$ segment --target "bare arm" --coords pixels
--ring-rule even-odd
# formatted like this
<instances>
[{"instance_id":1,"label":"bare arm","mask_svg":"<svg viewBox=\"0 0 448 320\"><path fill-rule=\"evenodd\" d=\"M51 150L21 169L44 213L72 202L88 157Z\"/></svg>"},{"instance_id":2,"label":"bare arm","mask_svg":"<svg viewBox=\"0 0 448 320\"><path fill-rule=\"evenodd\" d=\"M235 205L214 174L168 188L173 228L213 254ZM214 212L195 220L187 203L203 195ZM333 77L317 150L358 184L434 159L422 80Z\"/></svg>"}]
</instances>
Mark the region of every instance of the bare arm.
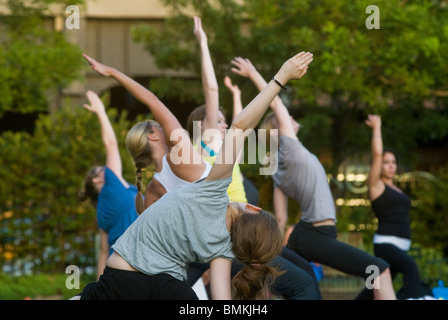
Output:
<instances>
[{"instance_id":1,"label":"bare arm","mask_svg":"<svg viewBox=\"0 0 448 320\"><path fill-rule=\"evenodd\" d=\"M223 145L212 168L207 180L212 180L226 178L231 176L236 158L244 143L244 132L249 129L254 129L263 116L272 101L279 92L281 88L274 81L270 81L266 87L243 109L233 121L229 132L226 134ZM305 74L305 70L312 61L314 57L309 53L301 52L285 62L275 76L276 79L285 85L290 79L299 79Z\"/></svg>"},{"instance_id":2,"label":"bare arm","mask_svg":"<svg viewBox=\"0 0 448 320\"><path fill-rule=\"evenodd\" d=\"M279 188L275 187L274 186L273 198L274 210L277 222L278 222L279 226L283 233L284 235L286 227L288 218L288 198Z\"/></svg>"},{"instance_id":3,"label":"bare arm","mask_svg":"<svg viewBox=\"0 0 448 320\"><path fill-rule=\"evenodd\" d=\"M233 85L231 80L230 77L226 76L224 80L225 85L229 90L232 94L233 100L233 104L232 121L234 120L237 115L241 112L243 108L241 100L241 91L237 85ZM244 153L240 152L237 158L236 162L240 163L240 160L243 154ZM243 177L242 175L242 179L244 179Z\"/></svg>"},{"instance_id":4,"label":"bare arm","mask_svg":"<svg viewBox=\"0 0 448 320\"><path fill-rule=\"evenodd\" d=\"M181 139L174 141L170 141L170 136L173 131L177 129L183 129L178 120L170 110L160 101L156 95L135 81L119 71L118 70L100 63L94 59L84 54L84 58L88 61L91 67L100 74L107 77L112 77L118 81L122 85L138 100L147 106L153 115L156 121L162 126L167 142L171 142L171 146L175 145L183 140L185 144L189 139L188 135L184 134L186 139ZM182 130L178 131L182 133Z\"/></svg>"},{"instance_id":5,"label":"bare arm","mask_svg":"<svg viewBox=\"0 0 448 320\"><path fill-rule=\"evenodd\" d=\"M276 117L278 124L279 135L286 136L297 139L296 133L293 128L288 110L279 96L276 96L273 100L270 106ZM233 72L244 77L248 77L252 81L260 92L267 84L265 80L254 66L249 59L245 59L240 57L236 57L231 62L234 66L232 69ZM303 76L306 72L306 68L305 70Z\"/></svg>"},{"instance_id":6,"label":"bare arm","mask_svg":"<svg viewBox=\"0 0 448 320\"><path fill-rule=\"evenodd\" d=\"M214 258L210 263L210 283L211 295L213 300L231 300L231 261L221 258Z\"/></svg>"},{"instance_id":7,"label":"bare arm","mask_svg":"<svg viewBox=\"0 0 448 320\"><path fill-rule=\"evenodd\" d=\"M232 93L233 105L232 120L241 112L243 108L241 98L241 91L238 86L233 84L231 79L227 75L224 79L224 83L225 85L229 90Z\"/></svg>"},{"instance_id":8,"label":"bare arm","mask_svg":"<svg viewBox=\"0 0 448 320\"><path fill-rule=\"evenodd\" d=\"M86 94L90 104L83 104L84 108L96 114L100 123L102 140L105 147L106 161L106 166L114 172L114 173L120 180L125 186L128 186L127 182L122 178L122 165L117 139L115 133L105 110L103 103L95 92L89 90Z\"/></svg>"},{"instance_id":9,"label":"bare arm","mask_svg":"<svg viewBox=\"0 0 448 320\"><path fill-rule=\"evenodd\" d=\"M100 239L100 249L97 266L97 281L99 278L103 273L106 266L106 262L109 256L109 251L110 249L108 241L108 233L102 229L99 229Z\"/></svg>"},{"instance_id":10,"label":"bare arm","mask_svg":"<svg viewBox=\"0 0 448 320\"><path fill-rule=\"evenodd\" d=\"M207 36L202 28L201 18L194 16L194 33L197 38L200 47L201 63L201 72L203 88L205 99L206 111L206 115L202 125L204 130L213 128L217 128L219 107L219 94L218 85L209 49Z\"/></svg>"},{"instance_id":11,"label":"bare arm","mask_svg":"<svg viewBox=\"0 0 448 320\"><path fill-rule=\"evenodd\" d=\"M377 115L369 115L365 123L372 128L371 149L371 155L372 161L370 170L367 182L369 190L369 196L371 200L376 199L383 191L385 187L381 179L381 173L383 157L383 145L381 127L381 117Z\"/></svg>"}]
</instances>

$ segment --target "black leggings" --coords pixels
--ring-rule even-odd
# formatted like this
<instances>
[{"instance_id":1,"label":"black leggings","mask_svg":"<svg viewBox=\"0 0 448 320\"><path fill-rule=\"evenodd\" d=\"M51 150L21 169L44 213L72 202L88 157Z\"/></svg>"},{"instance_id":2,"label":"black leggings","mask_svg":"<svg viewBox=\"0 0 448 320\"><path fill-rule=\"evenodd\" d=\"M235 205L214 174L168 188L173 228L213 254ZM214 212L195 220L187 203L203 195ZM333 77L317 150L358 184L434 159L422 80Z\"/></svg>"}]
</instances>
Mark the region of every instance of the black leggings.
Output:
<instances>
[{"instance_id":1,"label":"black leggings","mask_svg":"<svg viewBox=\"0 0 448 320\"><path fill-rule=\"evenodd\" d=\"M338 270L344 273L361 277L366 279L373 274L366 268L370 266L377 266L380 274L389 267L388 263L382 259L374 256L358 248L337 240L337 233L336 226L314 226L310 223L305 222L301 220L294 228L288 240L288 247L309 261L320 263Z\"/></svg>"},{"instance_id":2,"label":"black leggings","mask_svg":"<svg viewBox=\"0 0 448 320\"><path fill-rule=\"evenodd\" d=\"M86 285L81 295L81 300L174 300L198 300L198 297L192 288L184 282L166 274L161 274L153 276L146 275L141 272L122 270L106 267L103 274L97 282L92 282Z\"/></svg>"},{"instance_id":3,"label":"black leggings","mask_svg":"<svg viewBox=\"0 0 448 320\"><path fill-rule=\"evenodd\" d=\"M374 244L374 251L375 255L384 259L390 264L390 268L392 279L396 277L397 274L402 273L403 275L403 284L397 293L397 298L401 300L403 299L416 298L422 297L427 294L426 290L421 281L418 266L412 257L407 254L407 252L400 249L392 244L382 243L384 244ZM364 300L373 299L373 294L365 290L359 295L357 299Z\"/></svg>"}]
</instances>

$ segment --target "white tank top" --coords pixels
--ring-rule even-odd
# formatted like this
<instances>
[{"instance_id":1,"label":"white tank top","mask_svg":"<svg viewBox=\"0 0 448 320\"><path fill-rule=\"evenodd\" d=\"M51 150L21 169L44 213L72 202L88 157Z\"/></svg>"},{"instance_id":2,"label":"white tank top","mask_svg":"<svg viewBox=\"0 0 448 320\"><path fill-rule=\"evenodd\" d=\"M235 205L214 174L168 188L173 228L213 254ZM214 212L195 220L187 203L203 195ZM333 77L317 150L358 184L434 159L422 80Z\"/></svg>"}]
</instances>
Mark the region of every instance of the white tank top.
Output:
<instances>
[{"instance_id":1,"label":"white tank top","mask_svg":"<svg viewBox=\"0 0 448 320\"><path fill-rule=\"evenodd\" d=\"M167 193L168 192L180 187L191 183L176 176L171 169L166 158L165 154L162 159L162 171L154 173L153 178L159 181L165 189ZM207 177L211 169L212 165L208 162L204 161L206 165L206 168L203 173L199 180Z\"/></svg>"}]
</instances>

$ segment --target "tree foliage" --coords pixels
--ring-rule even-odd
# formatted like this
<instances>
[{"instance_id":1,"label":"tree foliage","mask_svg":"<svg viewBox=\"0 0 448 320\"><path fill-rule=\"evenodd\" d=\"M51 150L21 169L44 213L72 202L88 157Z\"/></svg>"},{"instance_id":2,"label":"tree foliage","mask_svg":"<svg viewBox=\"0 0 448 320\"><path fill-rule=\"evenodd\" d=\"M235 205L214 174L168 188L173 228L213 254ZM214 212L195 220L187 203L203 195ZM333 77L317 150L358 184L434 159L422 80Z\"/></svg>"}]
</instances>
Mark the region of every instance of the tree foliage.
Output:
<instances>
[{"instance_id":1,"label":"tree foliage","mask_svg":"<svg viewBox=\"0 0 448 320\"><path fill-rule=\"evenodd\" d=\"M67 86L73 81L80 78L83 64L80 48L66 40L64 34L52 29L52 24L47 21L45 17L51 4L68 5L69 1L63 0L35 0L31 1L19 0L1 0L0 27L1 32L0 43L0 118L7 112L21 113L48 112L48 92L55 91Z\"/></svg>"},{"instance_id":2,"label":"tree foliage","mask_svg":"<svg viewBox=\"0 0 448 320\"><path fill-rule=\"evenodd\" d=\"M448 165L437 170L436 175L438 178L435 182L422 184L420 187L413 190L413 197L417 200L416 205L411 212L411 216L413 235L414 240L424 246L434 246L442 250L444 256L448 258L448 235L447 231L448 225L448 218L446 214L448 206Z\"/></svg>"},{"instance_id":3,"label":"tree foliage","mask_svg":"<svg viewBox=\"0 0 448 320\"><path fill-rule=\"evenodd\" d=\"M408 152L422 143L433 141L447 141L448 125L446 106L448 99L448 7L445 1L398 0L378 1L285 0L205 1L185 0L181 1L163 0L164 4L173 12L160 28L142 26L134 30L135 39L143 44L154 57L157 65L162 69L183 70L192 73L198 81L182 87L177 79L176 90L162 90L170 85L172 79L162 79L161 94L189 96L196 101L203 99L199 80L200 70L198 48L193 33L192 13L201 16L218 78L221 85L221 104L230 112L231 100L222 83L224 76L230 74L230 60L236 56L248 57L268 80L285 60L302 49L314 53L314 60L306 77L290 84L290 93L284 97L292 114L305 125L300 134L311 150L318 153L329 151L331 160L324 164L334 174L339 166L348 156L369 150L369 131L364 124L367 113L377 113L385 116L384 123L394 130L385 132L385 141L393 143L411 166L418 160ZM379 9L380 29L368 29L366 7L375 4ZM243 90L243 99L247 104L256 93L251 83L246 79L232 78Z\"/></svg>"}]
</instances>

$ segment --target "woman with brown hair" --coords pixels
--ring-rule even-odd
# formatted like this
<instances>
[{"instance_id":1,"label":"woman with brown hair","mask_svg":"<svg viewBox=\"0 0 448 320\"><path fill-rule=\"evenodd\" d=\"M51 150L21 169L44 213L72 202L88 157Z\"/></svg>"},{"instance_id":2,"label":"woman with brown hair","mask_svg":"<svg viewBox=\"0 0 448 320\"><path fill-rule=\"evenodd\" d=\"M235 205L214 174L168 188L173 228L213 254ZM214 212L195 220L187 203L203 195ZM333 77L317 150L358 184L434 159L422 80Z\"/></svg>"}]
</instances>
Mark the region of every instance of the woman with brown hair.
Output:
<instances>
[{"instance_id":1,"label":"woman with brown hair","mask_svg":"<svg viewBox=\"0 0 448 320\"><path fill-rule=\"evenodd\" d=\"M412 299L429 297L421 281L418 266L413 258L407 253L411 245L411 227L409 213L411 206L411 200L403 191L395 185L394 180L397 169L398 160L395 152L391 149L383 147L382 128L381 116L369 114L365 124L372 129L371 146L371 167L367 181L369 198L373 209L378 220L378 228L373 238L374 250L375 255L385 260L390 264L392 279L399 273L403 273L403 285L397 292L397 299ZM365 290L358 297L358 299L373 299L371 291Z\"/></svg>"},{"instance_id":2,"label":"woman with brown hair","mask_svg":"<svg viewBox=\"0 0 448 320\"><path fill-rule=\"evenodd\" d=\"M84 104L85 108L96 115L100 123L102 140L105 148L105 166L93 166L86 175L84 183L84 190L79 193L79 199L82 201L89 199L96 210L100 239L100 251L98 256L97 269L97 278L103 273L108 258L112 252L111 247L127 228L138 216L135 205L135 197L137 193L137 188L125 180L122 175L122 163L115 133L106 112L103 104L97 94L92 91L88 91L86 95L90 104Z\"/></svg>"}]
</instances>

